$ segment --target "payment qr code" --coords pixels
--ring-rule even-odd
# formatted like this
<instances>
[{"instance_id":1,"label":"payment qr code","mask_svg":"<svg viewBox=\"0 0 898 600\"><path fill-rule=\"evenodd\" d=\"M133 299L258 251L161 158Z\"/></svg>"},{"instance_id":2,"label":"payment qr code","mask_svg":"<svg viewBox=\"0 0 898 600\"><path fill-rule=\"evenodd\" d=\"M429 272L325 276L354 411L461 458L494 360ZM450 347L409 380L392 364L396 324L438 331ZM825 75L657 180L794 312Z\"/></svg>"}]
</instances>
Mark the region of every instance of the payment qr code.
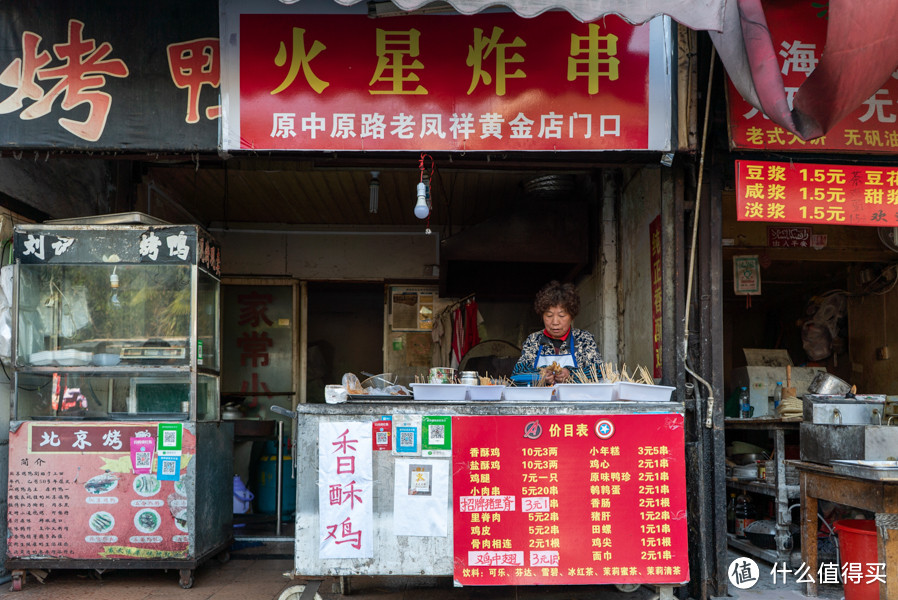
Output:
<instances>
[{"instance_id":1,"label":"payment qr code","mask_svg":"<svg viewBox=\"0 0 898 600\"><path fill-rule=\"evenodd\" d=\"M431 425L429 429L429 440L431 444L441 444L445 443L445 425Z\"/></svg>"},{"instance_id":2,"label":"payment qr code","mask_svg":"<svg viewBox=\"0 0 898 600\"><path fill-rule=\"evenodd\" d=\"M177 432L172 430L164 430L163 433L163 438L162 445L168 447L177 445Z\"/></svg>"},{"instance_id":3,"label":"payment qr code","mask_svg":"<svg viewBox=\"0 0 898 600\"><path fill-rule=\"evenodd\" d=\"M415 435L413 431L404 431L399 433L399 438L400 436L399 443L400 447L413 447L415 444Z\"/></svg>"},{"instance_id":4,"label":"payment qr code","mask_svg":"<svg viewBox=\"0 0 898 600\"><path fill-rule=\"evenodd\" d=\"M149 468L151 465L152 453L148 452L135 452L135 467L140 468Z\"/></svg>"},{"instance_id":5,"label":"payment qr code","mask_svg":"<svg viewBox=\"0 0 898 600\"><path fill-rule=\"evenodd\" d=\"M375 435L376 444L380 446L388 444L389 440L389 436L388 432L384 431L378 431Z\"/></svg>"},{"instance_id":6,"label":"payment qr code","mask_svg":"<svg viewBox=\"0 0 898 600\"><path fill-rule=\"evenodd\" d=\"M177 462L173 460L163 460L161 466L161 471L163 475L174 475L176 472Z\"/></svg>"}]
</instances>

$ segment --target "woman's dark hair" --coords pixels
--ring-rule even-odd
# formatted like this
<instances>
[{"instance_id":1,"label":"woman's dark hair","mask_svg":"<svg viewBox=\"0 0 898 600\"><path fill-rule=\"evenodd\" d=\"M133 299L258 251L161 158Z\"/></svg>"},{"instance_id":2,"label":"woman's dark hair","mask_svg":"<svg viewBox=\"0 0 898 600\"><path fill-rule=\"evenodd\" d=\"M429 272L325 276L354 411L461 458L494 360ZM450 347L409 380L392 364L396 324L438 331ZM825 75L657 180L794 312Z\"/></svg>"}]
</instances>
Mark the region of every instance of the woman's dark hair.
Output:
<instances>
[{"instance_id":1,"label":"woman's dark hair","mask_svg":"<svg viewBox=\"0 0 898 600\"><path fill-rule=\"evenodd\" d=\"M572 317L576 317L579 312L580 306L580 299L579 294L573 284L569 283L562 284L556 280L552 280L537 293L534 303L534 308L537 314L542 315L548 308L555 306L560 306L568 312Z\"/></svg>"}]
</instances>

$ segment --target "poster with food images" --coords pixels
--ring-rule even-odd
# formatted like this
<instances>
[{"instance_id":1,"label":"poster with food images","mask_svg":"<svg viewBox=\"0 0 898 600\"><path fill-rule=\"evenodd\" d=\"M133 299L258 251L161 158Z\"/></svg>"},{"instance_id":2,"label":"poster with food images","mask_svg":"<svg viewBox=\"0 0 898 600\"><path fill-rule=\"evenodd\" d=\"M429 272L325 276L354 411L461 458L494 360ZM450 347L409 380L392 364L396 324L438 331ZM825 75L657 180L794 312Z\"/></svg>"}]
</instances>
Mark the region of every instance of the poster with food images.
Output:
<instances>
[{"instance_id":1,"label":"poster with food images","mask_svg":"<svg viewBox=\"0 0 898 600\"><path fill-rule=\"evenodd\" d=\"M157 438L158 422L26 422L11 428L9 445L8 558L54 557L78 559L173 559L190 558L188 499L196 440L190 425L183 426L178 480L158 479L155 460L149 473L135 468L131 456L131 439Z\"/></svg>"}]
</instances>

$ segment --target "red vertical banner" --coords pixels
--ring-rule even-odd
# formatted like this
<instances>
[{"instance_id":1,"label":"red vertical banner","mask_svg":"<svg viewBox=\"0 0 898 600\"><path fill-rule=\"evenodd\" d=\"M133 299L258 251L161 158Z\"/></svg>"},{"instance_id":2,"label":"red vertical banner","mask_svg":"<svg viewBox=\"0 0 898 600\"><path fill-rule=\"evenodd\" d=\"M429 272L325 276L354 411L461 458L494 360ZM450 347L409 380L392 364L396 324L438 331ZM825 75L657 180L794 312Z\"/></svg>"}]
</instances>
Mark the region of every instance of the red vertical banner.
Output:
<instances>
[{"instance_id":1,"label":"red vertical banner","mask_svg":"<svg viewBox=\"0 0 898 600\"><path fill-rule=\"evenodd\" d=\"M662 282L662 258L661 235L661 218L659 214L650 225L650 250L652 305L653 351L653 378L662 378L662 309L663 305Z\"/></svg>"},{"instance_id":2,"label":"red vertical banner","mask_svg":"<svg viewBox=\"0 0 898 600\"><path fill-rule=\"evenodd\" d=\"M689 581L685 479L683 416L678 414L612 415L478 416L453 417L453 474L454 580L461 585L552 585L628 583L681 583Z\"/></svg>"},{"instance_id":3,"label":"red vertical banner","mask_svg":"<svg viewBox=\"0 0 898 600\"><path fill-rule=\"evenodd\" d=\"M159 423L76 422L27 422L9 434L8 558L51 557L79 559L189 559L188 496L193 483L184 481L188 463L196 454L196 437L183 429L180 469L176 480L159 480L155 472L137 473L130 456L130 438L155 438Z\"/></svg>"}]
</instances>

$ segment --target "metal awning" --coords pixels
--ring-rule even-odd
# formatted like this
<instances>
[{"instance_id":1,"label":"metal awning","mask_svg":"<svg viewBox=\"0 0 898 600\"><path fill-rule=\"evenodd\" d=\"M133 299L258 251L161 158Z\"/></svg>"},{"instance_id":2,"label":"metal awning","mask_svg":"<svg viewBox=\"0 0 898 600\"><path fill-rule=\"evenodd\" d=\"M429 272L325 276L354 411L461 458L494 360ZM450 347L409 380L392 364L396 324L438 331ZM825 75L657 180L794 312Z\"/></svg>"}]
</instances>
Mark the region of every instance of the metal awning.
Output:
<instances>
[{"instance_id":1,"label":"metal awning","mask_svg":"<svg viewBox=\"0 0 898 600\"><path fill-rule=\"evenodd\" d=\"M760 0L447 0L446 4L459 13L473 14L491 7L504 6L523 17L533 17L549 10L565 10L581 21L591 21L608 14L616 14L632 24L644 23L656 16L665 15L691 29L708 31L727 73L743 97L780 126L806 140L822 136L834 125L874 94L898 66L898 0L880 0L860 3L855 0L829 0L826 47L815 70L799 88L790 107L777 60L777 50L773 45ZM392 0L403 11L428 10L434 0ZM347 7L363 0L334 0ZM299 0L280 0L288 5Z\"/></svg>"},{"instance_id":2,"label":"metal awning","mask_svg":"<svg viewBox=\"0 0 898 600\"><path fill-rule=\"evenodd\" d=\"M874 2L858 2L854 0L829 0L826 46L815 70L799 88L791 108L760 0L448 0L447 4L460 13L472 14L493 6L505 6L523 17L533 17L548 10L565 10L581 21L590 21L608 14L616 14L632 24L643 23L659 15L666 15L688 28L708 31L728 75L744 98L780 126L806 140L821 136L876 92L898 66L898 0L878 0ZM433 0L393 0L393 4L406 11L426 10ZM334 0L348 7L362 0ZM280 0L289 4L298 0Z\"/></svg>"},{"instance_id":3,"label":"metal awning","mask_svg":"<svg viewBox=\"0 0 898 600\"><path fill-rule=\"evenodd\" d=\"M591 21L608 14L615 14L632 24L640 24L646 22L659 15L665 15L690 28L698 30L723 30L724 6L728 0L446 0L456 12L468 15L476 13L491 7L502 6L510 9L522 17L533 17L550 10L565 10L581 21ZM393 0L393 4L405 11L415 11L424 9L434 0ZM356 4L363 0L334 0L338 3L347 6ZM285 3L291 4L299 0L280 0Z\"/></svg>"}]
</instances>

